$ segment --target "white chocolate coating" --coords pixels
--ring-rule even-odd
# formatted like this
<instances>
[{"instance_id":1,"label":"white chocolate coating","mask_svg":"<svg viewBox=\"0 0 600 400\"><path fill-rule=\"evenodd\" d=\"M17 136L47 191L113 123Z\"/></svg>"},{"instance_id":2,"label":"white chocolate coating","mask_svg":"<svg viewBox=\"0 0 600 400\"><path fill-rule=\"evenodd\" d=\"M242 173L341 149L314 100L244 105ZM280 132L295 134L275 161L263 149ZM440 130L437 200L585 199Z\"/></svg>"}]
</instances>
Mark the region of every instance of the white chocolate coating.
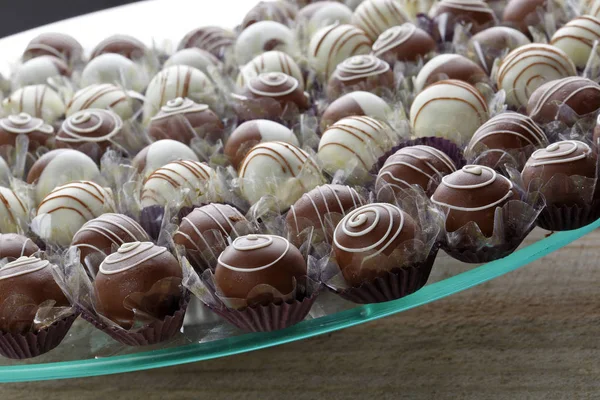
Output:
<instances>
[{"instance_id":1,"label":"white chocolate coating","mask_svg":"<svg viewBox=\"0 0 600 400\"><path fill-rule=\"evenodd\" d=\"M272 72L281 72L293 77L299 82L304 91L304 78L302 72L294 59L287 54L280 51L269 51L257 56L241 68L237 78L237 83L238 87L242 88L253 78L258 76L263 73Z\"/></svg>"},{"instance_id":2,"label":"white chocolate coating","mask_svg":"<svg viewBox=\"0 0 600 400\"><path fill-rule=\"evenodd\" d=\"M42 119L48 123L52 123L65 114L65 104L60 96L55 90L44 84L34 85L26 86L12 93L8 98L4 99L3 104L4 111L9 114L18 114L23 112Z\"/></svg>"},{"instance_id":3,"label":"white chocolate coating","mask_svg":"<svg viewBox=\"0 0 600 400\"><path fill-rule=\"evenodd\" d=\"M595 42L600 40L600 19L589 15L585 15L573 19L557 31L553 36L550 43L554 46L562 50L568 55L578 68L582 69L586 66Z\"/></svg>"},{"instance_id":4,"label":"white chocolate coating","mask_svg":"<svg viewBox=\"0 0 600 400\"><path fill-rule=\"evenodd\" d=\"M137 64L128 58L116 53L105 53L99 55L88 62L82 72L81 79L81 86L86 86L105 83L114 84L127 89L142 92L145 88L148 82L148 78L145 73Z\"/></svg>"},{"instance_id":5,"label":"white chocolate coating","mask_svg":"<svg viewBox=\"0 0 600 400\"><path fill-rule=\"evenodd\" d=\"M281 51L294 57L298 51L295 35L291 29L280 23L272 21L260 21L251 25L242 31L238 37L234 48L236 60L239 65L243 65L249 62L255 57L266 51L275 50Z\"/></svg>"},{"instance_id":6,"label":"white chocolate coating","mask_svg":"<svg viewBox=\"0 0 600 400\"><path fill-rule=\"evenodd\" d=\"M26 202L22 199L20 199L14 191L6 187L0 186L0 233L18 233L18 228L20 227L23 220L27 215L28 211Z\"/></svg>"},{"instance_id":7,"label":"white chocolate coating","mask_svg":"<svg viewBox=\"0 0 600 400\"><path fill-rule=\"evenodd\" d=\"M333 1L322 1L324 2L315 3L305 7L300 10L297 17L297 21L305 25L307 37L310 37L319 29L326 26L337 23L342 24L350 24L353 16L353 11L347 6L341 3Z\"/></svg>"},{"instance_id":8,"label":"white chocolate coating","mask_svg":"<svg viewBox=\"0 0 600 400\"><path fill-rule=\"evenodd\" d=\"M208 51L196 48L188 48L180 50L175 53L165 62L164 67L165 68L178 65L189 66L198 69L210 77L210 68L220 67L221 63L217 58Z\"/></svg>"},{"instance_id":9,"label":"white chocolate coating","mask_svg":"<svg viewBox=\"0 0 600 400\"><path fill-rule=\"evenodd\" d=\"M145 171L148 174L169 163L178 160L183 160L200 161L192 149L183 143L173 140L165 139L154 142L149 146L145 161Z\"/></svg>"},{"instance_id":10,"label":"white chocolate coating","mask_svg":"<svg viewBox=\"0 0 600 400\"><path fill-rule=\"evenodd\" d=\"M284 251L278 256L270 262L255 268L242 268L224 263L222 259L222 252L218 259L219 266L221 266L236 272L249 273L267 269L277 264L288 252L291 246L290 242L286 239L282 237L274 235L257 234L255 235L249 235L236 238L231 245L235 250L245 252L251 252L271 247L275 241L281 241L284 243L285 247Z\"/></svg>"},{"instance_id":11,"label":"white chocolate coating","mask_svg":"<svg viewBox=\"0 0 600 400\"><path fill-rule=\"evenodd\" d=\"M405 12L401 4L395 0L365 0L356 9L353 16L352 23L359 28L366 32L367 36L374 42L380 34L389 28L409 22L410 18Z\"/></svg>"},{"instance_id":12,"label":"white chocolate coating","mask_svg":"<svg viewBox=\"0 0 600 400\"><path fill-rule=\"evenodd\" d=\"M123 244L119 247L118 251L106 257L99 267L99 273L106 275L113 275L118 274L139 266L147 261L168 251L165 247L155 245L151 242L141 242L137 241L135 242L127 243ZM117 267L120 263L122 267Z\"/></svg>"},{"instance_id":13,"label":"white chocolate coating","mask_svg":"<svg viewBox=\"0 0 600 400\"><path fill-rule=\"evenodd\" d=\"M11 172L9 167L7 163L4 159L4 158L0 156L0 183L8 183Z\"/></svg>"},{"instance_id":14,"label":"white chocolate coating","mask_svg":"<svg viewBox=\"0 0 600 400\"><path fill-rule=\"evenodd\" d=\"M77 91L69 103L67 107L66 115L69 116L81 110L92 108L105 109L110 109L119 115L123 120L127 120L132 117L135 112L139 107L140 102L144 98L139 94L132 91L127 91L113 84L93 84Z\"/></svg>"},{"instance_id":15,"label":"white chocolate coating","mask_svg":"<svg viewBox=\"0 0 600 400\"><path fill-rule=\"evenodd\" d=\"M29 85L46 84L49 78L57 77L62 75L56 63L56 58L49 56L40 56L31 59L23 63L16 71L14 76L14 80L17 86L20 87Z\"/></svg>"}]
</instances>

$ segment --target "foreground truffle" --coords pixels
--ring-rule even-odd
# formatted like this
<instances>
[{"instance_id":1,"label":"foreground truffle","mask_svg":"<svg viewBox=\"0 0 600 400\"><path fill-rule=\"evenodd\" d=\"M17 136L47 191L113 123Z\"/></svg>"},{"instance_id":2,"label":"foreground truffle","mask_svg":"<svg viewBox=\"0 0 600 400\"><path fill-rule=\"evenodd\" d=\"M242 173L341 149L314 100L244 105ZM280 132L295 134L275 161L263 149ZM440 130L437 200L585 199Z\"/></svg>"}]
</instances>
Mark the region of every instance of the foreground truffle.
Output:
<instances>
[{"instance_id":1,"label":"foreground truffle","mask_svg":"<svg viewBox=\"0 0 600 400\"><path fill-rule=\"evenodd\" d=\"M572 20L556 31L552 38L550 43L554 46L564 51L573 61L579 70L585 68L592 53L594 42L600 40L600 19L587 15L583 15Z\"/></svg>"},{"instance_id":2,"label":"foreground truffle","mask_svg":"<svg viewBox=\"0 0 600 400\"><path fill-rule=\"evenodd\" d=\"M0 260L8 258L10 261L24 256L28 257L34 254L40 250L38 246L29 238L25 236L13 233L2 233L0 236Z\"/></svg>"}]
</instances>

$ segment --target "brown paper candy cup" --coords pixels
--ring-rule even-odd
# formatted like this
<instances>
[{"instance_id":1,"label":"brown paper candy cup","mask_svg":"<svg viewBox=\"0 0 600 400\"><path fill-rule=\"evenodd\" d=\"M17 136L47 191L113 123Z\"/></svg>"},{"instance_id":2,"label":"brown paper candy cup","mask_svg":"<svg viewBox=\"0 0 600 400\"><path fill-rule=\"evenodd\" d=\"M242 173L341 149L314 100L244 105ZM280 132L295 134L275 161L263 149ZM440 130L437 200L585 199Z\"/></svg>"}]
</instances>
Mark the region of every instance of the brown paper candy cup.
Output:
<instances>
[{"instance_id":1,"label":"brown paper candy cup","mask_svg":"<svg viewBox=\"0 0 600 400\"><path fill-rule=\"evenodd\" d=\"M475 248L451 248L447 246L443 246L443 250L450 256L458 260L466 263L477 264L491 262L506 257L515 251L519 246L527 235L525 235L500 245L491 247Z\"/></svg>"},{"instance_id":2,"label":"brown paper candy cup","mask_svg":"<svg viewBox=\"0 0 600 400\"><path fill-rule=\"evenodd\" d=\"M551 231L567 231L581 228L597 220L600 216L600 200L595 200L591 204L586 206L574 205L566 205L558 206L554 205L546 206L539 216L536 222L539 227Z\"/></svg>"}]
</instances>

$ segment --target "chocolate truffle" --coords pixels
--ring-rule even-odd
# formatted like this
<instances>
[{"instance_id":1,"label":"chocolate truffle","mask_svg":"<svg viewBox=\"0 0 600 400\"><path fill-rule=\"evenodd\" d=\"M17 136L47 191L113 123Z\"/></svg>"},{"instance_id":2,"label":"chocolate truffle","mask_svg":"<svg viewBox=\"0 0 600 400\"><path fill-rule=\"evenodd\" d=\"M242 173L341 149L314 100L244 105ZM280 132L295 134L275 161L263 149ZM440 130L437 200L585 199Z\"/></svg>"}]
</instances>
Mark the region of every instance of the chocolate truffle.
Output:
<instances>
[{"instance_id":1,"label":"chocolate truffle","mask_svg":"<svg viewBox=\"0 0 600 400\"><path fill-rule=\"evenodd\" d=\"M600 18L600 1L596 0L584 0L580 2L581 10L581 14L585 14L593 16L597 18Z\"/></svg>"},{"instance_id":2,"label":"chocolate truffle","mask_svg":"<svg viewBox=\"0 0 600 400\"><path fill-rule=\"evenodd\" d=\"M271 303L274 299L275 293L254 290L256 287L268 285L284 296L293 292L298 282L307 276L307 265L300 251L292 244L281 236L262 235L249 235L236 238L219 256L214 279L220 295L226 298L245 299L249 305Z\"/></svg>"},{"instance_id":3,"label":"chocolate truffle","mask_svg":"<svg viewBox=\"0 0 600 400\"><path fill-rule=\"evenodd\" d=\"M72 148L80 151L86 154L98 162L107 149L112 148L125 151L119 143L119 136L122 136L123 123L120 117L114 111L99 109L86 109L73 114L65 120L56 136L56 144L58 148Z\"/></svg>"},{"instance_id":4,"label":"chocolate truffle","mask_svg":"<svg viewBox=\"0 0 600 400\"><path fill-rule=\"evenodd\" d=\"M284 208L293 204L306 192L325 182L316 163L305 151L293 145L283 142L267 142L256 145L248 154L239 169L240 189L244 197L252 204L257 203L262 196L269 195L274 196Z\"/></svg>"},{"instance_id":5,"label":"chocolate truffle","mask_svg":"<svg viewBox=\"0 0 600 400\"><path fill-rule=\"evenodd\" d=\"M182 272L178 260L164 247L155 245L150 242L134 242L121 245L117 252L109 255L100 265L99 272L94 282L96 292L98 311L103 315L127 330L134 324L135 316L130 303L134 295L146 294L159 282L170 278L178 280L182 278ZM143 312L161 320L174 311L172 292L162 296L157 295L143 299L149 302L157 302L151 304L141 303L147 308Z\"/></svg>"},{"instance_id":6,"label":"chocolate truffle","mask_svg":"<svg viewBox=\"0 0 600 400\"><path fill-rule=\"evenodd\" d=\"M106 53L98 56L89 61L81 73L81 85L85 87L90 85L103 83L116 84L126 89L131 89L140 92L144 90L148 82L148 78L142 69L133 61L119 54L110 53Z\"/></svg>"},{"instance_id":7,"label":"chocolate truffle","mask_svg":"<svg viewBox=\"0 0 600 400\"><path fill-rule=\"evenodd\" d=\"M531 94L527 107L527 112L534 121L539 124L543 124L558 120L562 121L568 125L573 125L582 116L594 112L600 108L600 85L597 83L586 78L576 77L569 77L548 82L539 87ZM563 105L571 109L575 115L568 115L571 114L560 110Z\"/></svg>"},{"instance_id":8,"label":"chocolate truffle","mask_svg":"<svg viewBox=\"0 0 600 400\"><path fill-rule=\"evenodd\" d=\"M164 68L178 65L182 65L196 68L210 77L212 73L212 68L221 68L222 64L220 60L208 51L196 48L181 49L175 53L164 63Z\"/></svg>"},{"instance_id":9,"label":"chocolate truffle","mask_svg":"<svg viewBox=\"0 0 600 400\"><path fill-rule=\"evenodd\" d=\"M496 26L484 30L471 37L468 44L469 53L472 60L476 61L479 65L485 69L488 74L491 73L496 59L502 58L509 52L517 48L531 43L528 37L521 32L512 28L500 26Z\"/></svg>"},{"instance_id":10,"label":"chocolate truffle","mask_svg":"<svg viewBox=\"0 0 600 400\"><path fill-rule=\"evenodd\" d=\"M30 85L46 84L50 78L61 77L61 76L70 77L71 73L71 70L64 60L60 58L52 56L41 56L29 60L22 64L16 71L14 77L14 82L19 87Z\"/></svg>"},{"instance_id":11,"label":"chocolate truffle","mask_svg":"<svg viewBox=\"0 0 600 400\"><path fill-rule=\"evenodd\" d=\"M298 51L295 34L290 28L280 23L272 21L261 21L251 25L240 33L235 44L235 58L238 64L242 65L249 62L258 55L266 51L278 50L290 55L295 56Z\"/></svg>"},{"instance_id":12,"label":"chocolate truffle","mask_svg":"<svg viewBox=\"0 0 600 400\"><path fill-rule=\"evenodd\" d=\"M381 33L373 45L373 54L391 64L393 64L398 61L405 62L415 62L426 57L430 53L434 51L436 47L436 43L427 32L411 23L406 23L399 26L392 27Z\"/></svg>"},{"instance_id":13,"label":"chocolate truffle","mask_svg":"<svg viewBox=\"0 0 600 400\"><path fill-rule=\"evenodd\" d=\"M310 66L317 74L325 77L326 81L334 71L337 65L352 56L370 53L372 42L362 30L351 25L337 23L320 29L311 38L308 49L308 62Z\"/></svg>"},{"instance_id":14,"label":"chocolate truffle","mask_svg":"<svg viewBox=\"0 0 600 400\"><path fill-rule=\"evenodd\" d=\"M333 102L326 108L321 117L320 127L322 131L326 130L329 126L344 118L352 116L368 116L385 122L392 111L387 102L372 93L361 91L355 91L342 96Z\"/></svg>"},{"instance_id":15,"label":"chocolate truffle","mask_svg":"<svg viewBox=\"0 0 600 400\"><path fill-rule=\"evenodd\" d=\"M145 171L146 175L165 165L173 161L180 160L184 160L199 161L197 156L191 148L180 142L168 139L159 140L147 146L138 153L132 161L132 165L141 173Z\"/></svg>"},{"instance_id":16,"label":"chocolate truffle","mask_svg":"<svg viewBox=\"0 0 600 400\"><path fill-rule=\"evenodd\" d=\"M145 56L145 55L148 50L146 46L139 40L129 35L120 34L116 34L108 37L96 45L91 54L90 58L92 59L97 57L102 54L111 53L118 54L133 60L139 59Z\"/></svg>"},{"instance_id":17,"label":"chocolate truffle","mask_svg":"<svg viewBox=\"0 0 600 400\"><path fill-rule=\"evenodd\" d=\"M375 203L360 207L346 215L336 227L333 238L333 254L345 280L350 286L359 286L363 283L373 280L387 272L388 262L384 262L386 257L391 257L395 250L400 250L403 243L414 240L420 236L420 229L411 216L394 205L383 203ZM401 260L392 260L396 267L402 267Z\"/></svg>"},{"instance_id":18,"label":"chocolate truffle","mask_svg":"<svg viewBox=\"0 0 600 400\"><path fill-rule=\"evenodd\" d=\"M274 21L286 25L291 25L296 17L296 8L291 4L284 0L278 0L276 1L261 1L250 10L243 19L242 25L242 29L245 29L251 25L261 21Z\"/></svg>"},{"instance_id":19,"label":"chocolate truffle","mask_svg":"<svg viewBox=\"0 0 600 400\"><path fill-rule=\"evenodd\" d=\"M344 118L330 126L322 135L319 144L317 155L322 164L324 170L333 176L339 170L351 173L351 180L361 183L369 177L369 172L379 157L396 144L396 138L394 133L388 125L377 120L366 116Z\"/></svg>"},{"instance_id":20,"label":"chocolate truffle","mask_svg":"<svg viewBox=\"0 0 600 400\"><path fill-rule=\"evenodd\" d=\"M27 176L27 184L35 184L35 200L37 205L40 202L56 187L72 181L81 180L92 180L97 178L100 174L97 164L91 158L85 154L76 150L66 149L57 149L49 152L40 157L33 165Z\"/></svg>"},{"instance_id":21,"label":"chocolate truffle","mask_svg":"<svg viewBox=\"0 0 600 400\"><path fill-rule=\"evenodd\" d=\"M489 237L493 236L494 230L495 211L498 207L502 207L509 201L519 199L518 193L514 190L512 182L489 167L474 165L467 165L460 170L442 178L442 182L438 187L431 198L432 202L442 208L446 214L446 230L453 233L472 221L476 224L484 236Z\"/></svg>"},{"instance_id":22,"label":"chocolate truffle","mask_svg":"<svg viewBox=\"0 0 600 400\"><path fill-rule=\"evenodd\" d=\"M166 105L167 101L180 97L184 98L188 98L198 103L205 104L212 106L216 104L216 97L215 88L211 80L201 71L191 67L176 65L164 69L155 76L149 84L145 94L144 109L144 119L145 123L149 123L150 119L159 112L162 106Z\"/></svg>"},{"instance_id":23,"label":"chocolate truffle","mask_svg":"<svg viewBox=\"0 0 600 400\"><path fill-rule=\"evenodd\" d=\"M487 103L475 87L467 83L456 80L445 80L433 84L417 95L410 109L410 120L414 135L419 137L438 136L453 140L460 144L468 142L475 131L489 118Z\"/></svg>"},{"instance_id":24,"label":"chocolate truffle","mask_svg":"<svg viewBox=\"0 0 600 400\"><path fill-rule=\"evenodd\" d=\"M434 147L421 145L403 147L386 160L384 165L379 171L376 182L376 189L378 192L385 188L390 188L395 195L402 195L404 191L414 185L419 185L430 197L437 187L443 176L450 174L456 171L456 166L450 157L443 152Z\"/></svg>"},{"instance_id":25,"label":"chocolate truffle","mask_svg":"<svg viewBox=\"0 0 600 400\"><path fill-rule=\"evenodd\" d=\"M470 25L470 33L475 34L487 28L497 24L497 20L493 11L485 1L481 0L440 0L432 9L428 15L436 21L437 33L442 41L452 41L456 24ZM440 27L445 27L444 31L439 30Z\"/></svg>"},{"instance_id":26,"label":"chocolate truffle","mask_svg":"<svg viewBox=\"0 0 600 400\"><path fill-rule=\"evenodd\" d=\"M237 169L248 152L256 145L263 142L279 141L289 143L296 146L300 146L298 140L293 132L288 128L278 123L268 120L259 119L245 122L236 128L232 133L226 143L224 148L224 152L233 166Z\"/></svg>"},{"instance_id":27,"label":"chocolate truffle","mask_svg":"<svg viewBox=\"0 0 600 400\"><path fill-rule=\"evenodd\" d=\"M279 51L269 51L257 56L251 61L240 69L237 80L237 85L242 88L252 79L264 73L271 72L280 72L293 77L299 82L300 87L304 90L304 78L301 69L291 56Z\"/></svg>"},{"instance_id":28,"label":"chocolate truffle","mask_svg":"<svg viewBox=\"0 0 600 400\"><path fill-rule=\"evenodd\" d=\"M544 13L547 0L509 0L504 10L502 19L504 24L519 30L529 36L529 26L537 27L542 24L539 15Z\"/></svg>"},{"instance_id":29,"label":"chocolate truffle","mask_svg":"<svg viewBox=\"0 0 600 400\"><path fill-rule=\"evenodd\" d=\"M365 0L358 6L354 12L352 22L354 25L363 30L372 41L376 40L380 34L389 28L409 22L410 20L409 16L405 13L401 4L394 0Z\"/></svg>"},{"instance_id":30,"label":"chocolate truffle","mask_svg":"<svg viewBox=\"0 0 600 400\"><path fill-rule=\"evenodd\" d=\"M26 113L34 117L40 118L51 124L64 115L66 107L60 95L53 89L47 85L42 84L40 85L30 85L17 90L8 97L3 100L3 107L6 113L13 114Z\"/></svg>"},{"instance_id":31,"label":"chocolate truffle","mask_svg":"<svg viewBox=\"0 0 600 400\"><path fill-rule=\"evenodd\" d=\"M571 59L579 69L584 69L593 50L594 42L600 40L600 19L589 15L585 15L573 19L561 28L553 35L550 43L554 46L564 51Z\"/></svg>"},{"instance_id":32,"label":"chocolate truffle","mask_svg":"<svg viewBox=\"0 0 600 400\"><path fill-rule=\"evenodd\" d=\"M38 35L29 42L23 55L24 60L45 55L51 55L63 59L70 64L80 62L83 55L83 48L79 42L71 36L66 34L49 32Z\"/></svg>"},{"instance_id":33,"label":"chocolate truffle","mask_svg":"<svg viewBox=\"0 0 600 400\"><path fill-rule=\"evenodd\" d=\"M22 199L10 188L0 186L0 232L5 233L13 233L18 232L20 228L22 228L24 220L27 216L28 211L26 202Z\"/></svg>"},{"instance_id":34,"label":"chocolate truffle","mask_svg":"<svg viewBox=\"0 0 600 400\"><path fill-rule=\"evenodd\" d=\"M208 26L195 29L186 34L179 44L178 46L178 50L186 48L198 48L207 51L217 57L222 59L229 50L234 46L236 39L235 34L231 31L220 27L212 26Z\"/></svg>"},{"instance_id":35,"label":"chocolate truffle","mask_svg":"<svg viewBox=\"0 0 600 400\"><path fill-rule=\"evenodd\" d=\"M336 23L345 24L350 24L352 20L353 14L352 10L347 6L335 1L321 1L304 7L297 13L296 22L305 29L306 36L310 38L317 30L325 26Z\"/></svg>"},{"instance_id":36,"label":"chocolate truffle","mask_svg":"<svg viewBox=\"0 0 600 400\"><path fill-rule=\"evenodd\" d=\"M76 181L57 187L45 197L39 205L37 211L37 233L42 239L60 246L69 246L75 233L88 221L98 217L107 212L114 212L115 207L111 190L89 181Z\"/></svg>"},{"instance_id":37,"label":"chocolate truffle","mask_svg":"<svg viewBox=\"0 0 600 400\"><path fill-rule=\"evenodd\" d=\"M247 222L246 218L234 207L224 204L212 203L195 209L182 219L178 229L173 235L173 240L176 245L184 246L188 258L193 267L199 271L216 267L217 258L226 247L232 234L238 236L235 225L241 222Z\"/></svg>"},{"instance_id":38,"label":"chocolate truffle","mask_svg":"<svg viewBox=\"0 0 600 400\"><path fill-rule=\"evenodd\" d=\"M10 262L0 269L0 291L1 295L0 308L3 312L0 321L0 331L5 332L21 333L29 330L33 327L35 315L38 306L49 301L54 301L54 307L69 307L69 302L54 279L52 272L53 265L48 261L33 257L21 257L16 260Z\"/></svg>"},{"instance_id":39,"label":"chocolate truffle","mask_svg":"<svg viewBox=\"0 0 600 400\"><path fill-rule=\"evenodd\" d=\"M77 91L67 106L66 116L70 116L79 111L91 108L102 109L110 109L119 115L124 121L129 119L139 110L143 97L138 93L131 91L127 91L113 84L93 84Z\"/></svg>"},{"instance_id":40,"label":"chocolate truffle","mask_svg":"<svg viewBox=\"0 0 600 400\"><path fill-rule=\"evenodd\" d=\"M328 81L327 94L330 99L337 99L343 92L347 92L353 89L359 89L369 91L381 90L382 88L395 89L395 79L394 74L390 67L387 63L376 57L371 55L361 55L351 57L338 65Z\"/></svg>"},{"instance_id":41,"label":"chocolate truffle","mask_svg":"<svg viewBox=\"0 0 600 400\"><path fill-rule=\"evenodd\" d=\"M187 98L178 97L167 102L161 109L151 120L148 129L149 136L155 140L166 139L172 139L189 145L194 138L202 138L213 142L223 138L224 126L220 118L205 104L199 104Z\"/></svg>"},{"instance_id":42,"label":"chocolate truffle","mask_svg":"<svg viewBox=\"0 0 600 400\"><path fill-rule=\"evenodd\" d=\"M13 260L25 256L27 257L32 255L40 250L38 246L33 241L27 237L22 235L11 233L0 234L0 260L6 258L12 261Z\"/></svg>"},{"instance_id":43,"label":"chocolate truffle","mask_svg":"<svg viewBox=\"0 0 600 400\"><path fill-rule=\"evenodd\" d=\"M426 87L436 82L449 79L462 81L472 84L479 82L486 81L488 77L486 72L478 65L464 56L456 54L442 54L433 58L428 62L424 66L420 71L415 80L415 89L417 93L421 92Z\"/></svg>"},{"instance_id":44,"label":"chocolate truffle","mask_svg":"<svg viewBox=\"0 0 600 400\"><path fill-rule=\"evenodd\" d=\"M39 146L51 147L54 137L54 129L51 125L47 124L41 119L32 117L26 113L22 113L14 115L9 115L8 117L0 119L0 146L7 145L15 147L18 135L26 135L29 141L28 147L28 151L34 153Z\"/></svg>"},{"instance_id":45,"label":"chocolate truffle","mask_svg":"<svg viewBox=\"0 0 600 400\"><path fill-rule=\"evenodd\" d=\"M492 118L478 129L471 139L465 151L469 158L475 158L485 153L485 156L477 161L478 164L482 164L494 168L506 152L511 152L519 156L517 162L524 162L516 167L522 168L525 161L535 149L547 146L549 143L545 133L535 123L532 119L524 115L513 112L507 112L498 115ZM523 155L524 160L521 159Z\"/></svg>"},{"instance_id":46,"label":"chocolate truffle","mask_svg":"<svg viewBox=\"0 0 600 400\"><path fill-rule=\"evenodd\" d=\"M354 209L363 205L365 201L353 188L343 185L327 184L318 187L303 195L289 210L286 217L286 223L289 234L293 242L301 241L296 238L298 234L309 228L314 228L312 233L313 237L313 242L317 243L324 240L328 243L332 243L333 233L335 228L341 219L349 212Z\"/></svg>"}]
</instances>

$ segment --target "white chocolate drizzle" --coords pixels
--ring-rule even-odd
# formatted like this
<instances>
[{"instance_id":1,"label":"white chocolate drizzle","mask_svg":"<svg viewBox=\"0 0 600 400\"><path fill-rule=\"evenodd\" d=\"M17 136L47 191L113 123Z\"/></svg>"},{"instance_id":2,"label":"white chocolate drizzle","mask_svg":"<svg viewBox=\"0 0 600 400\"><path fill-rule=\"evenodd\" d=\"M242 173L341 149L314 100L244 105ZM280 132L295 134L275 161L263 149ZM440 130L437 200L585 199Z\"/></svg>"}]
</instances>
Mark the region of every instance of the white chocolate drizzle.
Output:
<instances>
[{"instance_id":1,"label":"white chocolate drizzle","mask_svg":"<svg viewBox=\"0 0 600 400\"><path fill-rule=\"evenodd\" d=\"M167 101L166 105L162 106L160 113L155 116L151 118L152 121L170 117L174 115L196 112L203 112L209 109L208 105L204 104L199 104L188 98L177 97L177 98Z\"/></svg>"},{"instance_id":2,"label":"white chocolate drizzle","mask_svg":"<svg viewBox=\"0 0 600 400\"><path fill-rule=\"evenodd\" d=\"M376 57L371 55L360 55L358 56L353 56L337 66L334 76L342 82L371 77L382 74L390 70L389 65Z\"/></svg>"},{"instance_id":3,"label":"white chocolate drizzle","mask_svg":"<svg viewBox=\"0 0 600 400\"><path fill-rule=\"evenodd\" d=\"M0 127L8 132L16 134L27 134L35 132L40 132L48 134L54 133L54 129L51 125L47 124L40 118L33 118L28 113L23 112L18 114L9 116L0 120Z\"/></svg>"},{"instance_id":4,"label":"white chocolate drizzle","mask_svg":"<svg viewBox=\"0 0 600 400\"><path fill-rule=\"evenodd\" d=\"M537 147L542 146L546 146L548 142L546 135L533 121L530 117L514 112L508 112L495 116L479 128L474 135L467 149L472 151L478 143L483 141L487 138L497 135L511 135L516 136L530 144ZM497 127L499 125L510 125L514 128L505 127L501 128ZM527 133L525 134L519 132L518 129Z\"/></svg>"},{"instance_id":5,"label":"white chocolate drizzle","mask_svg":"<svg viewBox=\"0 0 600 400\"><path fill-rule=\"evenodd\" d=\"M110 110L94 109L85 109L77 112L66 119L62 125L62 132L68 136L57 137L57 140L67 142L97 142L112 141L112 138L120 132L123 126L122 120L117 114ZM106 126L106 121L111 130L102 133L102 128ZM88 122L92 122L91 126L85 126ZM102 134L96 137L97 132Z\"/></svg>"},{"instance_id":6,"label":"white chocolate drizzle","mask_svg":"<svg viewBox=\"0 0 600 400\"><path fill-rule=\"evenodd\" d=\"M85 223L75 236L74 242L78 235L87 232L92 232L105 238L114 244L119 246L125 243L151 239L148 235L138 223L132 219L121 214L107 213ZM100 249L88 243L78 243L74 246L80 248L86 247L102 253L105 249ZM117 229L111 229L112 226Z\"/></svg>"},{"instance_id":7,"label":"white chocolate drizzle","mask_svg":"<svg viewBox=\"0 0 600 400\"><path fill-rule=\"evenodd\" d=\"M45 268L50 264L49 261L40 259L36 257L29 257L23 256L15 260L6 264L0 271L0 280L5 280L37 272Z\"/></svg>"},{"instance_id":8,"label":"white chocolate drizzle","mask_svg":"<svg viewBox=\"0 0 600 400\"><path fill-rule=\"evenodd\" d=\"M253 79L247 85L249 90L256 95L267 97L280 97L288 95L297 90L299 86L299 82L294 78L285 74L277 72L262 73L256 79L263 85L268 87L268 90L263 90L257 87Z\"/></svg>"},{"instance_id":9,"label":"white chocolate drizzle","mask_svg":"<svg viewBox=\"0 0 600 400\"><path fill-rule=\"evenodd\" d=\"M411 23L406 23L399 26L395 26L388 29L382 33L372 47L374 56L378 56L388 51L405 43L415 34L417 27Z\"/></svg>"},{"instance_id":10,"label":"white chocolate drizzle","mask_svg":"<svg viewBox=\"0 0 600 400\"><path fill-rule=\"evenodd\" d=\"M592 150L586 143L570 140L569 141L565 141L554 143L544 149L540 149L534 152L527 164L530 166L536 167L545 165L569 163L583 159L589 156ZM581 149L581 152L577 151Z\"/></svg>"},{"instance_id":11,"label":"white chocolate drizzle","mask_svg":"<svg viewBox=\"0 0 600 400\"><path fill-rule=\"evenodd\" d=\"M137 267L150 260L168 251L166 248L161 246L157 246L150 242L132 242L130 243L126 243L120 246L117 252L110 255L100 264L99 272L105 275L114 275L131 269ZM121 263L125 264L120 268L114 267L115 265ZM131 262L133 258L137 258L135 261Z\"/></svg>"},{"instance_id":12,"label":"white chocolate drizzle","mask_svg":"<svg viewBox=\"0 0 600 400\"><path fill-rule=\"evenodd\" d=\"M569 77L563 79L555 80L549 83L544 92L538 99L530 113L530 117L535 119L538 114L542 111L545 105L551 102L551 97L557 94L561 95L559 92L568 85L574 84L578 86L573 90L568 90L568 96L559 99L561 104L567 104L573 98L582 92L588 90L595 91L600 93L600 85L588 79L580 77Z\"/></svg>"},{"instance_id":13,"label":"white chocolate drizzle","mask_svg":"<svg viewBox=\"0 0 600 400\"><path fill-rule=\"evenodd\" d=\"M285 250L276 258L272 261L264 265L254 268L241 268L224 263L222 259L224 254L227 250L220 255L218 259L219 265L236 272L246 273L259 271L267 269L276 264L285 257L291 246L289 241L283 237L272 235L257 234L255 235L249 235L236 238L231 245L234 250L242 252L248 252L259 251L273 245L275 241L282 241L285 245Z\"/></svg>"}]
</instances>

